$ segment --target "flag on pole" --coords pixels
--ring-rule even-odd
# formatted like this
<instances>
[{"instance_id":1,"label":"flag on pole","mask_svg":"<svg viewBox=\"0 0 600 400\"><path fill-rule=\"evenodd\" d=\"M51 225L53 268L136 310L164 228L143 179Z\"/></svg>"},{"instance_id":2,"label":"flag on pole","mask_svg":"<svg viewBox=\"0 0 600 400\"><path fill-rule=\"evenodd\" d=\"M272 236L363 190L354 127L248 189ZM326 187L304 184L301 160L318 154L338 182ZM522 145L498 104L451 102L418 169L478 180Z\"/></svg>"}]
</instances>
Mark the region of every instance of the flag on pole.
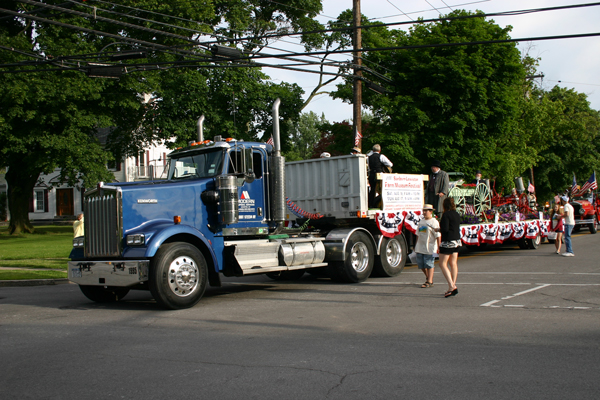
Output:
<instances>
[{"instance_id":1,"label":"flag on pole","mask_svg":"<svg viewBox=\"0 0 600 400\"><path fill-rule=\"evenodd\" d=\"M361 133L357 130L356 133L355 140L355 144L353 145L358 146L360 145L360 141L362 137Z\"/></svg>"},{"instance_id":2,"label":"flag on pole","mask_svg":"<svg viewBox=\"0 0 600 400\"><path fill-rule=\"evenodd\" d=\"M273 146L274 144L272 135L267 141L267 145L268 144Z\"/></svg>"},{"instance_id":3,"label":"flag on pole","mask_svg":"<svg viewBox=\"0 0 600 400\"><path fill-rule=\"evenodd\" d=\"M528 189L527 187L528 192L533 193L535 192L535 187L530 183L532 182L528 181Z\"/></svg>"},{"instance_id":4,"label":"flag on pole","mask_svg":"<svg viewBox=\"0 0 600 400\"><path fill-rule=\"evenodd\" d=\"M576 192L577 194L577 186L575 174L573 172L573 181L571 189L571 193L573 196Z\"/></svg>"},{"instance_id":5,"label":"flag on pole","mask_svg":"<svg viewBox=\"0 0 600 400\"><path fill-rule=\"evenodd\" d=\"M590 190L594 190L598 188L595 174L595 170L594 173L592 175L585 184L581 187L580 192L581 193L582 193L589 189Z\"/></svg>"}]
</instances>

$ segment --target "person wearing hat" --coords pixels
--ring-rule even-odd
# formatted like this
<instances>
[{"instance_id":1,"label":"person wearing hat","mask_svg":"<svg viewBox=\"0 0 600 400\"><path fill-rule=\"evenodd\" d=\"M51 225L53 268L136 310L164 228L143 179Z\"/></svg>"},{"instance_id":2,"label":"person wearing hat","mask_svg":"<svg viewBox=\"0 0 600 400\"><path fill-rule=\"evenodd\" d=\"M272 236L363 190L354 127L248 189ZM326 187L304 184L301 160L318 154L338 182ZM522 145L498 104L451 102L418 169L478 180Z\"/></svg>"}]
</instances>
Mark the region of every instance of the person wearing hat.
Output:
<instances>
[{"instance_id":1,"label":"person wearing hat","mask_svg":"<svg viewBox=\"0 0 600 400\"><path fill-rule=\"evenodd\" d=\"M571 236L572 231L575 225L574 214L574 210L573 206L569 204L569 198L564 194L561 198L561 203L564 209L563 215L564 229L564 241L566 248L566 252L561 255L570 257L574 256L572 245Z\"/></svg>"},{"instance_id":2,"label":"person wearing hat","mask_svg":"<svg viewBox=\"0 0 600 400\"><path fill-rule=\"evenodd\" d=\"M356 147L355 147L351 149L351 153L350 154L352 155L356 155L361 154L361 150Z\"/></svg>"},{"instance_id":3,"label":"person wearing hat","mask_svg":"<svg viewBox=\"0 0 600 400\"><path fill-rule=\"evenodd\" d=\"M435 257L434 253L437 253L441 240L441 235L439 231L440 226L437 220L433 216L434 207L430 204L425 204L423 208L423 218L418 222L415 248L415 252L417 256L417 263L418 267L425 275L426 279L425 283L421 285L421 288L428 288L433 286L434 265Z\"/></svg>"},{"instance_id":4,"label":"person wearing hat","mask_svg":"<svg viewBox=\"0 0 600 400\"><path fill-rule=\"evenodd\" d=\"M322 152L324 153L321 153L320 158L329 158L331 157L330 153L326 152Z\"/></svg>"},{"instance_id":5,"label":"person wearing hat","mask_svg":"<svg viewBox=\"0 0 600 400\"><path fill-rule=\"evenodd\" d=\"M479 170L477 170L475 174L475 178L472 183L475 184L479 184L482 178L482 172Z\"/></svg>"},{"instance_id":6,"label":"person wearing hat","mask_svg":"<svg viewBox=\"0 0 600 400\"><path fill-rule=\"evenodd\" d=\"M368 208L374 208L379 205L380 199L379 194L380 190L377 179L377 173L390 172L392 171L386 171L385 167L389 168L393 167L393 163L384 155L381 154L381 147L378 143L373 146L373 152L368 158L369 174L368 179L370 187L368 198Z\"/></svg>"},{"instance_id":7,"label":"person wearing hat","mask_svg":"<svg viewBox=\"0 0 600 400\"><path fill-rule=\"evenodd\" d=\"M443 209L443 202L449 191L449 177L447 173L441 170L441 162L435 159L431 164L431 173L429 176L429 181L427 187L426 203L433 205L437 213L440 214Z\"/></svg>"}]
</instances>

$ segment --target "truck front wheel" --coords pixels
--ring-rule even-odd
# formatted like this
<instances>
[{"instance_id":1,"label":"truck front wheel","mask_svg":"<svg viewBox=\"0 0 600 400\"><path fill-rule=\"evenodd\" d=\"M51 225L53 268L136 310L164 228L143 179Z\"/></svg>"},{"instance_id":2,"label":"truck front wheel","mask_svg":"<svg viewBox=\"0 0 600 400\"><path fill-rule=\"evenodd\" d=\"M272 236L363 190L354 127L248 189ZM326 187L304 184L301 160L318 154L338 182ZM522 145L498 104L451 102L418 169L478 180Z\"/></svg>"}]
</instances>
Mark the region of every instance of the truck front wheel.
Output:
<instances>
[{"instance_id":1,"label":"truck front wheel","mask_svg":"<svg viewBox=\"0 0 600 400\"><path fill-rule=\"evenodd\" d=\"M205 292L207 280L208 270L204 256L197 248L187 243L175 243L164 244L157 252L151 263L150 280L150 291L159 305L169 309L182 309L192 307L198 303Z\"/></svg>"},{"instance_id":2,"label":"truck front wheel","mask_svg":"<svg viewBox=\"0 0 600 400\"><path fill-rule=\"evenodd\" d=\"M384 277L391 277L396 276L401 273L406 263L407 249L406 243L403 236L398 235L397 237L391 238L385 237L382 239L380 253L375 259L374 269L373 271L374 275Z\"/></svg>"},{"instance_id":3,"label":"truck front wheel","mask_svg":"<svg viewBox=\"0 0 600 400\"><path fill-rule=\"evenodd\" d=\"M329 267L332 279L344 282L356 283L364 281L370 276L373 269L374 259L375 254L372 240L363 232L355 232L346 240L345 261L331 263Z\"/></svg>"},{"instance_id":4,"label":"truck front wheel","mask_svg":"<svg viewBox=\"0 0 600 400\"><path fill-rule=\"evenodd\" d=\"M114 287L94 286L88 285L79 285L80 289L85 296L89 299L95 302L102 303L108 303L115 302L120 300L128 294L129 290L128 288Z\"/></svg>"},{"instance_id":5,"label":"truck front wheel","mask_svg":"<svg viewBox=\"0 0 600 400\"><path fill-rule=\"evenodd\" d=\"M597 231L598 221L597 216L594 215L593 219L593 223L589 225L589 229L591 234L593 234L597 233Z\"/></svg>"}]
</instances>

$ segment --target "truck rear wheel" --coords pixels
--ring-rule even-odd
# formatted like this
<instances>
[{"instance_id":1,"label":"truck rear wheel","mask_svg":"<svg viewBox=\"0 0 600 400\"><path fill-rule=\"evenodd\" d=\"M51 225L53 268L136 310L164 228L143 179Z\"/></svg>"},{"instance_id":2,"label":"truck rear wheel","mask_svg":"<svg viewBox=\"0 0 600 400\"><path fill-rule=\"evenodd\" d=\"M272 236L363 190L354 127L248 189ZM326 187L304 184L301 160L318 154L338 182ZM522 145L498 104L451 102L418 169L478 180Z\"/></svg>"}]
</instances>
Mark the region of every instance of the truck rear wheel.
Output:
<instances>
[{"instance_id":1,"label":"truck rear wheel","mask_svg":"<svg viewBox=\"0 0 600 400\"><path fill-rule=\"evenodd\" d=\"M198 303L205 292L207 280L208 270L205 259L201 252L191 244L174 242L162 245L151 262L150 281L150 291L159 305L169 309L182 309L192 307Z\"/></svg>"},{"instance_id":2,"label":"truck rear wheel","mask_svg":"<svg viewBox=\"0 0 600 400\"><path fill-rule=\"evenodd\" d=\"M333 280L352 283L356 283L364 281L370 276L373 269L375 252L372 241L366 233L357 231L355 232L347 239L345 253L345 261L336 262L330 263L329 267L330 275Z\"/></svg>"},{"instance_id":3,"label":"truck rear wheel","mask_svg":"<svg viewBox=\"0 0 600 400\"><path fill-rule=\"evenodd\" d=\"M89 285L79 285L80 289L85 296L89 299L95 302L102 303L106 303L115 302L120 300L124 298L128 293L131 290L127 288L115 287L93 286Z\"/></svg>"},{"instance_id":4,"label":"truck rear wheel","mask_svg":"<svg viewBox=\"0 0 600 400\"><path fill-rule=\"evenodd\" d=\"M403 236L399 235L393 238L384 237L382 240L380 252L379 256L376 256L374 266L373 273L375 276L386 277L391 277L396 276L402 272L406 263L407 249L406 242Z\"/></svg>"},{"instance_id":5,"label":"truck rear wheel","mask_svg":"<svg viewBox=\"0 0 600 400\"><path fill-rule=\"evenodd\" d=\"M593 223L589 225L589 229L591 234L593 234L597 233L598 220L596 215L595 217L594 215Z\"/></svg>"}]
</instances>

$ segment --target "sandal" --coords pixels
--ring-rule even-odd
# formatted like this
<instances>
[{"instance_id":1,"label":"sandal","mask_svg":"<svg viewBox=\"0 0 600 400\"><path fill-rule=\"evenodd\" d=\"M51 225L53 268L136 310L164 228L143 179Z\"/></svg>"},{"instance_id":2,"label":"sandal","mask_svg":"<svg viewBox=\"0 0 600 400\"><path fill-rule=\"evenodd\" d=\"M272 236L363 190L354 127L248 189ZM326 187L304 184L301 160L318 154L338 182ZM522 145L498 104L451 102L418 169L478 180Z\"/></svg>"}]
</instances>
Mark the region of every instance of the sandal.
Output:
<instances>
[{"instance_id":1,"label":"sandal","mask_svg":"<svg viewBox=\"0 0 600 400\"><path fill-rule=\"evenodd\" d=\"M447 291L446 293L445 291L444 297L447 297L454 296L458 293L458 289L456 287L455 289Z\"/></svg>"},{"instance_id":2,"label":"sandal","mask_svg":"<svg viewBox=\"0 0 600 400\"><path fill-rule=\"evenodd\" d=\"M434 285L433 284L433 283L428 282L426 281L425 283L421 285L421 288L428 288Z\"/></svg>"}]
</instances>

